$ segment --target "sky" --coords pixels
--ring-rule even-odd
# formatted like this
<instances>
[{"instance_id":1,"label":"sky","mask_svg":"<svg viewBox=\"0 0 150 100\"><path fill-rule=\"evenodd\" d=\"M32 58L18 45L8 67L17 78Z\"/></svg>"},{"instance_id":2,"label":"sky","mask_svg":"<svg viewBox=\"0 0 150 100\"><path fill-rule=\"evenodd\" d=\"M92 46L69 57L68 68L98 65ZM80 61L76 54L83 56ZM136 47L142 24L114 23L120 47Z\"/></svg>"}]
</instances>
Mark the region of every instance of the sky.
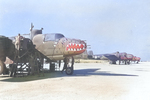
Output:
<instances>
[{"instance_id":1,"label":"sky","mask_svg":"<svg viewBox=\"0 0 150 100\"><path fill-rule=\"evenodd\" d=\"M86 40L86 43L92 48L87 51L92 50L94 54L99 54L112 53L117 51L122 52L126 52L134 55L140 57L142 61L150 61L150 0L0 0L0 34L8 37L15 36L19 33L24 34L29 33L31 23L33 23L35 29L44 28L43 33L63 33L66 37L71 38Z\"/></svg>"}]
</instances>

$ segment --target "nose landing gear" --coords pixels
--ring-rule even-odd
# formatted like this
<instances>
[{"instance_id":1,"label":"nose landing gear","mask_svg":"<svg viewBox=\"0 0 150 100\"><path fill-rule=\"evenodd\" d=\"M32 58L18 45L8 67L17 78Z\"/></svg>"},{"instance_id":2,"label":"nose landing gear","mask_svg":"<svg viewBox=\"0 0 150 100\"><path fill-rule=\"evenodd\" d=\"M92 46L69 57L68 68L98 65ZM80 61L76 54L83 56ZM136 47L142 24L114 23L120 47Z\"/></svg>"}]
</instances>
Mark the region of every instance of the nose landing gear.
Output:
<instances>
[{"instance_id":1,"label":"nose landing gear","mask_svg":"<svg viewBox=\"0 0 150 100\"><path fill-rule=\"evenodd\" d=\"M74 62L74 58L72 57L66 57L64 60L64 67L62 71L63 73L64 69L67 75L72 75L73 73L74 68L73 70Z\"/></svg>"}]
</instances>

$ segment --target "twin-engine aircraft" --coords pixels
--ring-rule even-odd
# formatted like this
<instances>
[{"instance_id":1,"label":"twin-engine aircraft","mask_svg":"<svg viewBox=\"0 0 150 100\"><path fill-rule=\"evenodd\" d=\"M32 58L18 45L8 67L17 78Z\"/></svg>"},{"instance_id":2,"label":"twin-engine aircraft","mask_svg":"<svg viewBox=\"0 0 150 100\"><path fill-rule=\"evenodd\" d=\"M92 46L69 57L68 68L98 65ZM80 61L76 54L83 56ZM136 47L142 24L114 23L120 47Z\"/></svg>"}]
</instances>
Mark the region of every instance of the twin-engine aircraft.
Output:
<instances>
[{"instance_id":1,"label":"twin-engine aircraft","mask_svg":"<svg viewBox=\"0 0 150 100\"><path fill-rule=\"evenodd\" d=\"M137 63L139 62L141 58L139 57L137 57L131 54L128 54L124 52L123 53L115 52L116 53L106 54L92 55L90 56L94 59L106 59L110 60L110 64L116 64L116 63L118 60L120 65L122 63L126 64L130 64L131 61L133 61Z\"/></svg>"},{"instance_id":2,"label":"twin-engine aircraft","mask_svg":"<svg viewBox=\"0 0 150 100\"><path fill-rule=\"evenodd\" d=\"M31 23L31 30L30 28L31 34L30 32L31 39L33 43L34 44L36 49L48 58L48 62L49 61L51 65L53 61L54 62L59 61L61 64L61 60L64 60L64 67L62 71L65 70L66 70L66 74L70 75L73 74L74 57L72 56L80 54L84 52L86 50L87 46L85 42L79 39L73 39L67 38L62 34L58 33L48 34L42 34L43 27L42 29L41 27L41 30L34 29L33 31L33 27L34 27ZM59 65L60 67L60 64Z\"/></svg>"}]
</instances>

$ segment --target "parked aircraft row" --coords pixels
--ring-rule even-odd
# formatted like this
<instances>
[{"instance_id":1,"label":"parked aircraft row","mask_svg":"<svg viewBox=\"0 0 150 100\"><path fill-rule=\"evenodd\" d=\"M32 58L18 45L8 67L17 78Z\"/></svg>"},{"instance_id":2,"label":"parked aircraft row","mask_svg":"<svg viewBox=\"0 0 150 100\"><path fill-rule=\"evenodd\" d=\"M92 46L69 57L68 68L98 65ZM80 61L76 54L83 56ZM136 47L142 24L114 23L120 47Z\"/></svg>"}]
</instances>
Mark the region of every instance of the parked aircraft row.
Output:
<instances>
[{"instance_id":1,"label":"parked aircraft row","mask_svg":"<svg viewBox=\"0 0 150 100\"><path fill-rule=\"evenodd\" d=\"M61 64L61 60L65 61L64 62L64 67L62 71L66 70L66 74L70 75L73 74L74 58L75 57L84 57L84 58L88 56L89 59L106 59L110 60L110 63L115 65L118 60L120 65L122 61L123 62L126 64L130 64L131 61L137 62L137 64L140 60L140 58L132 55L133 54L121 53L117 52L109 54L104 54L94 55L93 52L88 52L87 54L86 48L87 50L87 45L85 42L85 41L78 39L74 39L66 38L63 34L57 33L50 34L52 33L47 34L43 34L42 32L43 28L39 29L33 29L34 26L31 23L31 27L30 32L31 33L22 35L21 36L20 38L20 33L18 36L10 37L5 41L11 41L13 42L9 43L12 48L13 49L8 49L9 51L9 55L6 53L0 57L0 74L2 74L4 70L5 64L13 64L16 61L13 61L14 60L20 56L16 55L18 53L13 53L16 51L22 52L24 51L17 47L17 50L13 48L16 47L17 42L17 40L19 44L17 45L21 45L21 43L21 41L24 41L24 43L22 43L22 47L24 47L24 45L26 45L25 49L26 49L30 46L32 46L32 48L34 48L39 52L41 52L39 54L35 55L37 57L32 57L30 58L35 58L36 61L38 61L43 64L43 60L45 59L47 60L46 62L50 63L51 69L54 61L55 62L59 61L59 68ZM2 48L0 53L3 54L4 51L7 51L3 49L5 48L0 47ZM27 57L25 62L31 62ZM24 53L21 57L23 57L26 53L25 51ZM10 60L13 60L8 62L8 59ZM52 68L55 69L55 66ZM79 55L77 56L74 55ZM18 41L17 39L18 37Z\"/></svg>"},{"instance_id":2,"label":"parked aircraft row","mask_svg":"<svg viewBox=\"0 0 150 100\"><path fill-rule=\"evenodd\" d=\"M126 64L130 64L132 61L138 63L139 62L141 58L139 57L137 57L132 54L128 54L125 52L121 53L117 52L108 54L100 54L94 55L92 51L89 51L88 54L88 58L93 59L101 59L105 60L103 59L108 60L106 59L110 60L110 64L116 64L116 63L118 60L120 65L122 63Z\"/></svg>"}]
</instances>

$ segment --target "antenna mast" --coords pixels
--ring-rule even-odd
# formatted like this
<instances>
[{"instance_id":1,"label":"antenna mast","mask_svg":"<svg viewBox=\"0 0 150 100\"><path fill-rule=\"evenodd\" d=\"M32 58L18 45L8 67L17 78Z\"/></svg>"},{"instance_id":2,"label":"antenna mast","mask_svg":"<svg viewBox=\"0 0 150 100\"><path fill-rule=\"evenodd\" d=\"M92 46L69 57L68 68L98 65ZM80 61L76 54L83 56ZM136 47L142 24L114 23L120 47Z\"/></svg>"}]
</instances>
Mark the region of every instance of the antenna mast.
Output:
<instances>
[{"instance_id":1,"label":"antenna mast","mask_svg":"<svg viewBox=\"0 0 150 100\"><path fill-rule=\"evenodd\" d=\"M33 27L33 23L31 23L30 33L30 37L32 40L32 32L34 25Z\"/></svg>"}]
</instances>

